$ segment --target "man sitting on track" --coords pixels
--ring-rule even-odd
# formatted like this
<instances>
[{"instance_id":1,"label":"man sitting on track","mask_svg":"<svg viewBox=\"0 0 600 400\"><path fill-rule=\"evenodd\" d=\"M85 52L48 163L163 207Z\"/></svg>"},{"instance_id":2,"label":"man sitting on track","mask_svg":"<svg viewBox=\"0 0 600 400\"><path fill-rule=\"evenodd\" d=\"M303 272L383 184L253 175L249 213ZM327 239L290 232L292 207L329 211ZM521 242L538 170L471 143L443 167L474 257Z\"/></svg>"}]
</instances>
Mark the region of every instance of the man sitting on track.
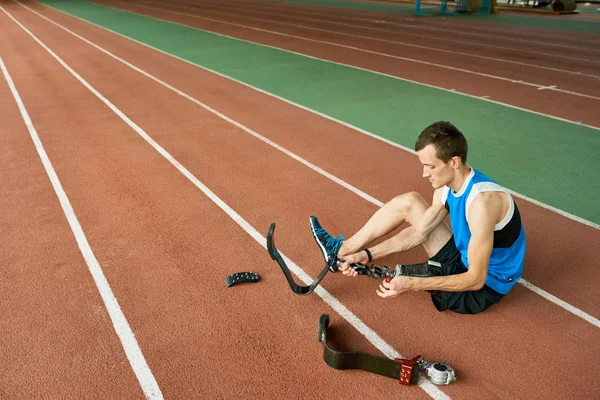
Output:
<instances>
[{"instance_id":1,"label":"man sitting on track","mask_svg":"<svg viewBox=\"0 0 600 400\"><path fill-rule=\"evenodd\" d=\"M507 190L467 164L467 141L461 132L451 123L439 121L424 129L416 141L415 149L423 166L423 177L428 178L435 190L431 207L417 192L406 193L396 197L379 209L355 235L346 240L333 237L322 228L316 217L311 217L310 223L313 234L331 271L341 270L346 276L356 276L357 272L351 267L352 263L369 263L372 259L403 251L422 245L433 263L442 264L431 277L423 277L400 275L387 282L382 282L377 293L381 298L394 297L406 291L429 290L435 307L440 311L450 310L458 313L473 314L483 311L500 300L516 283L522 274L526 244L525 235L518 208ZM370 248L364 247L400 226L406 221L411 225L394 236ZM443 220L450 214L450 228Z\"/></svg>"}]
</instances>

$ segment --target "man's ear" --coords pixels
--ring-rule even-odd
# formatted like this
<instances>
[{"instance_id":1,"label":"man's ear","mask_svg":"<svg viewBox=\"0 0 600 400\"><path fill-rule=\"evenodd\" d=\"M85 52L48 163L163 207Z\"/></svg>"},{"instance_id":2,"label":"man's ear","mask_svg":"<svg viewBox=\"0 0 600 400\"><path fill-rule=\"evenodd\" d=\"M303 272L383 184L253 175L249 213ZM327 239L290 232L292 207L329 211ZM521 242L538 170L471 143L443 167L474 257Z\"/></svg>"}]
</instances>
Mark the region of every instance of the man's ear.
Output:
<instances>
[{"instance_id":1,"label":"man's ear","mask_svg":"<svg viewBox=\"0 0 600 400\"><path fill-rule=\"evenodd\" d=\"M462 162L461 158L457 156L453 156L451 160L451 164L454 169L458 169L461 166Z\"/></svg>"}]
</instances>

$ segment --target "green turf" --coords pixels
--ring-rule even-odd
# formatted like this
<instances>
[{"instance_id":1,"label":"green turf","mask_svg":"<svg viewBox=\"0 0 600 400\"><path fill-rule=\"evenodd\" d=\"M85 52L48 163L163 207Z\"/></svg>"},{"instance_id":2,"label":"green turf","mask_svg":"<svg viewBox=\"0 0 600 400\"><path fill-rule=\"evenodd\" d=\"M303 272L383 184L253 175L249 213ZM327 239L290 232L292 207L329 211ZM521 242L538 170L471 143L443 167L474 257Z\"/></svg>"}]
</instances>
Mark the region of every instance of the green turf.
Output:
<instances>
[{"instance_id":1,"label":"green turf","mask_svg":"<svg viewBox=\"0 0 600 400\"><path fill-rule=\"evenodd\" d=\"M596 200L600 197L600 181L597 177L600 166L600 131L550 118L402 80L306 57L213 34L203 31L77 0L43 0L47 4L188 60L356 126L411 148L418 133L435 120L451 120L466 134L470 144L470 163L510 189L596 223L600 223L600 209ZM350 160L360 155L348 155Z\"/></svg>"},{"instance_id":2,"label":"green turf","mask_svg":"<svg viewBox=\"0 0 600 400\"><path fill-rule=\"evenodd\" d=\"M590 7L578 7L578 11L581 13L586 14L600 14L600 3L597 3ZM597 23L600 23L600 19L599 22Z\"/></svg>"}]
</instances>

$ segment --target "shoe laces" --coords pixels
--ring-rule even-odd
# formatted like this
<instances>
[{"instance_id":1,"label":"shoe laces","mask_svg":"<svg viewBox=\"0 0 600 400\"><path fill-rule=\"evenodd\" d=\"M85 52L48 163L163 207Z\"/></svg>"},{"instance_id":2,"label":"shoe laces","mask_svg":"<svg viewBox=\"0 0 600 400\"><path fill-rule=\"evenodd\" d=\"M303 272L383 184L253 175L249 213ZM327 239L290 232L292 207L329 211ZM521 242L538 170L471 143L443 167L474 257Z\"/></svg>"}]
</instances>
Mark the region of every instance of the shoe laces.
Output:
<instances>
[{"instance_id":1,"label":"shoe laces","mask_svg":"<svg viewBox=\"0 0 600 400\"><path fill-rule=\"evenodd\" d=\"M325 238L325 247L329 250L327 255L336 254L341 246L344 237L342 233L340 233L340 237L336 238L331 235L322 228L316 228L315 233L319 236Z\"/></svg>"}]
</instances>

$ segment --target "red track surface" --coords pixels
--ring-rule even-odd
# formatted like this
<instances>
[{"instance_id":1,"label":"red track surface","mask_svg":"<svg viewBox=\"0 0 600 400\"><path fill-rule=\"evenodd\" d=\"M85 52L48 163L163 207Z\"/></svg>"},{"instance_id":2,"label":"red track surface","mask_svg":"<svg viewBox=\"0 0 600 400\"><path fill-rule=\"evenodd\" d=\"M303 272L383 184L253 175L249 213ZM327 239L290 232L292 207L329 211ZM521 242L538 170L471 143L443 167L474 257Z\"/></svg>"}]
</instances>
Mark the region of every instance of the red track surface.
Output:
<instances>
[{"instance_id":1,"label":"red track surface","mask_svg":"<svg viewBox=\"0 0 600 400\"><path fill-rule=\"evenodd\" d=\"M430 397L417 386L406 388L389 379L354 371L334 372L323 363L316 333L318 315L329 312L339 348L379 352L372 344L315 295L300 298L290 292L280 271L260 245L69 73L4 13L0 13L3 37L0 52L82 226L165 398L295 398L307 390L317 398ZM4 81L0 88L3 124L0 191L2 207L12 210L3 219L2 271L2 346L9 358L0 369L0 395L8 397L93 397L126 398L143 397L10 93ZM2 2L2 6L264 236L270 223L276 220L278 247L314 278L322 265L308 230L308 215L317 215L331 232L353 233L377 208L373 205L247 133L117 61L16 4ZM323 286L403 356L425 355L427 359L445 361L456 369L460 381L441 390L453 398L593 398L600 373L584 366L600 356L598 328L519 285L500 304L482 314L470 317L436 312L426 294L416 293L385 301L375 296L376 282L331 275ZM32 2L30 7L382 201L408 190L417 190L429 198L432 190L422 181L416 157L340 125ZM519 199L530 240L524 279L598 318L596 258L600 232ZM138 11L285 48L392 73L402 67L404 77L438 85L454 84L454 89L517 105L526 95L543 112L565 117L597 118L581 106L595 101L552 91L518 86L507 92L500 83L487 79L484 93L473 76L465 78L373 56L290 39L136 7ZM225 288L226 275L250 269L262 276L258 284ZM598 96L600 89L571 74L560 86ZM551 76L524 70L513 78L547 85ZM381 263L412 262L424 258L420 249L403 256L389 257ZM459 60L436 54L435 62L460 68ZM578 71L594 74L593 63L577 62ZM507 70L481 64L488 74L508 74ZM372 161L366 165L346 161L359 154ZM566 48L561 54L584 58L584 54ZM275 5L290 14L300 6ZM593 46L588 43L564 40L564 45ZM502 58L518 59L519 48ZM336 15L358 15L362 13L336 10ZM302 32L320 40L319 33ZM551 65L563 68L564 60Z\"/></svg>"}]
</instances>

